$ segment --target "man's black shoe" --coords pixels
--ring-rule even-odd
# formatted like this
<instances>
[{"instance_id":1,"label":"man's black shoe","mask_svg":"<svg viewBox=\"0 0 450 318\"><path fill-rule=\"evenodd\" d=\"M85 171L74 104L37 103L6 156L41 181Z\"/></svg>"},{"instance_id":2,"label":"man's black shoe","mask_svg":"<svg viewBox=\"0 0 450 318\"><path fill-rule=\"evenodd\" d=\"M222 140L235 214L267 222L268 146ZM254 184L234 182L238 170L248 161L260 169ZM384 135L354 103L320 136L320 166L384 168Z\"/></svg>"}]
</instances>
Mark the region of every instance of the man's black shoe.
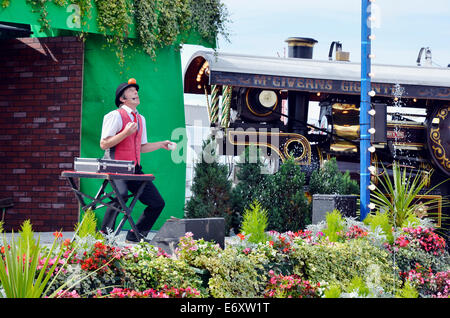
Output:
<instances>
[{"instance_id":1,"label":"man's black shoe","mask_svg":"<svg viewBox=\"0 0 450 318\"><path fill-rule=\"evenodd\" d=\"M151 241L147 239L146 238L141 236L140 239L137 238L135 234L131 229L127 234L125 240L126 243L129 244L135 244L139 243L142 239L145 242L149 243Z\"/></svg>"}]
</instances>

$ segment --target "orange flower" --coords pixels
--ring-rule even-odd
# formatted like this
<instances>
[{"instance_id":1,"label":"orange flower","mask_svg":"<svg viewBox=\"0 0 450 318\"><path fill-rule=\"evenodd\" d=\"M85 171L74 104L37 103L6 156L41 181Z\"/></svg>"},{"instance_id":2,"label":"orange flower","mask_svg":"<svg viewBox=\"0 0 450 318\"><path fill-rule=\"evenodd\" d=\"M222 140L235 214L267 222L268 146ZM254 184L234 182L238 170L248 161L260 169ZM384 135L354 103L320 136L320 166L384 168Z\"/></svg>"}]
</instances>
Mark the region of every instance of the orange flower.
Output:
<instances>
[{"instance_id":1,"label":"orange flower","mask_svg":"<svg viewBox=\"0 0 450 318\"><path fill-rule=\"evenodd\" d=\"M246 237L242 234L240 233L236 235L242 240L246 239L244 238Z\"/></svg>"},{"instance_id":2,"label":"orange flower","mask_svg":"<svg viewBox=\"0 0 450 318\"><path fill-rule=\"evenodd\" d=\"M63 236L62 232L56 231L53 233L53 236L55 236L55 238L59 238Z\"/></svg>"}]
</instances>

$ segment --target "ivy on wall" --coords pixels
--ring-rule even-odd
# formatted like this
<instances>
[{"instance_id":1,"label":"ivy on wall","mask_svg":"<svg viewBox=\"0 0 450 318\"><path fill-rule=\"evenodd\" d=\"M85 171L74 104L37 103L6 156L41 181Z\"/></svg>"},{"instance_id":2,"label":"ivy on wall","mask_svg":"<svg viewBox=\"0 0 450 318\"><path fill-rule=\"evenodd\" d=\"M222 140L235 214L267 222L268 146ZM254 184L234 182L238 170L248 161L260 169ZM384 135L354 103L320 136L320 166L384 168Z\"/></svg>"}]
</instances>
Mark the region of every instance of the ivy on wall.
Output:
<instances>
[{"instance_id":1,"label":"ivy on wall","mask_svg":"<svg viewBox=\"0 0 450 318\"><path fill-rule=\"evenodd\" d=\"M200 36L210 43L214 42L218 34L222 35L225 40L229 42L229 33L227 29L227 25L230 21L229 14L225 5L218 0L192 0L190 1L192 16L190 24L197 29L200 34Z\"/></svg>"},{"instance_id":2,"label":"ivy on wall","mask_svg":"<svg viewBox=\"0 0 450 318\"><path fill-rule=\"evenodd\" d=\"M148 55L155 59L157 49L167 46L177 43L182 44L188 39L185 38L191 30L196 30L204 41L214 44L219 33L229 42L229 34L227 30L227 24L229 20L229 15L225 5L218 0L113 0L94 0L98 12L97 21L98 30L104 34L108 44L115 50L121 66L124 62L124 48L137 42ZM82 29L86 24L86 19L91 19L92 0L26 0L34 12L39 12L40 16L41 31L47 31L51 29L50 22L47 18L46 4L52 2L60 7L70 4L75 4L79 6ZM134 20L137 38L133 40L128 38L129 28ZM3 8L9 6L9 0L1 0ZM82 38L87 34L85 29L80 34Z\"/></svg>"},{"instance_id":3,"label":"ivy on wall","mask_svg":"<svg viewBox=\"0 0 450 318\"><path fill-rule=\"evenodd\" d=\"M99 31L104 33L108 44L117 48L115 51L120 64L123 65L125 57L124 56L124 49L132 43L128 40L129 26L132 22L132 5L126 0L116 0L112 1L108 0L95 0L98 12L97 24Z\"/></svg>"}]
</instances>

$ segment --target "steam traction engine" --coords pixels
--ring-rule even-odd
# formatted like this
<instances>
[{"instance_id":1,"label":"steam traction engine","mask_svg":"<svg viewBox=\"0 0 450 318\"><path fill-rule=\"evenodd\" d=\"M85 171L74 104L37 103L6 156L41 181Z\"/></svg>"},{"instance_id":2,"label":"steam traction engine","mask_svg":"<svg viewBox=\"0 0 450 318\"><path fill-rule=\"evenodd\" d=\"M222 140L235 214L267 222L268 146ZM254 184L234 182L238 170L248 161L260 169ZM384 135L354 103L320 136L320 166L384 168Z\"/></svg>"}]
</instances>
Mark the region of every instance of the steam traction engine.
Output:
<instances>
[{"instance_id":1,"label":"steam traction engine","mask_svg":"<svg viewBox=\"0 0 450 318\"><path fill-rule=\"evenodd\" d=\"M313 170L322 166L325 160L335 156L341 171L349 170L356 180L359 173L359 137L360 63L349 63L349 53L343 51L340 42L332 42L328 61L312 59L313 47L317 41L309 38L288 38L288 58L262 57L200 51L194 54L188 63L184 76L184 93L206 94L210 124L220 142L220 150L223 155L239 155L247 145L253 144L267 150L266 155L281 161L292 158L302 167L308 177ZM420 173L429 188L450 177L450 68L420 66L421 49L416 66L372 65L372 89L371 134L372 149L373 183L383 171L381 164L389 169L394 160ZM439 198L449 194L450 185L447 181L430 195ZM318 122L308 121L308 116L315 113ZM445 211L439 206L439 215ZM332 54L334 47L336 52L334 60Z\"/></svg>"}]
</instances>

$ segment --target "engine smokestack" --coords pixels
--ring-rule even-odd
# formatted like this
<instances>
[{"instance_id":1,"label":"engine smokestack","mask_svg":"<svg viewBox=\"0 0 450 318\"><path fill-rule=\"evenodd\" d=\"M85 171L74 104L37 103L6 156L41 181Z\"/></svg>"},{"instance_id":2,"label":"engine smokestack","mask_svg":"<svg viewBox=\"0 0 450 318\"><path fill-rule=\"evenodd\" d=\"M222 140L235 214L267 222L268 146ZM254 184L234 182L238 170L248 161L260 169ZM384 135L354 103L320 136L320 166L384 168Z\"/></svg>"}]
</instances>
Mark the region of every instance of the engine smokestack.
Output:
<instances>
[{"instance_id":1,"label":"engine smokestack","mask_svg":"<svg viewBox=\"0 0 450 318\"><path fill-rule=\"evenodd\" d=\"M306 135L308 130L306 125L308 113L309 99L309 94L301 92L289 91L288 94L288 131L291 132ZM293 58L299 58L312 59L314 46L318 41L312 38L296 37L291 37L284 41L288 43L288 57Z\"/></svg>"},{"instance_id":2,"label":"engine smokestack","mask_svg":"<svg viewBox=\"0 0 450 318\"><path fill-rule=\"evenodd\" d=\"M301 58L312 59L313 53L313 49L314 45L319 41L316 40L311 38L297 37L291 37L284 41L288 43L288 57L295 58Z\"/></svg>"}]
</instances>

